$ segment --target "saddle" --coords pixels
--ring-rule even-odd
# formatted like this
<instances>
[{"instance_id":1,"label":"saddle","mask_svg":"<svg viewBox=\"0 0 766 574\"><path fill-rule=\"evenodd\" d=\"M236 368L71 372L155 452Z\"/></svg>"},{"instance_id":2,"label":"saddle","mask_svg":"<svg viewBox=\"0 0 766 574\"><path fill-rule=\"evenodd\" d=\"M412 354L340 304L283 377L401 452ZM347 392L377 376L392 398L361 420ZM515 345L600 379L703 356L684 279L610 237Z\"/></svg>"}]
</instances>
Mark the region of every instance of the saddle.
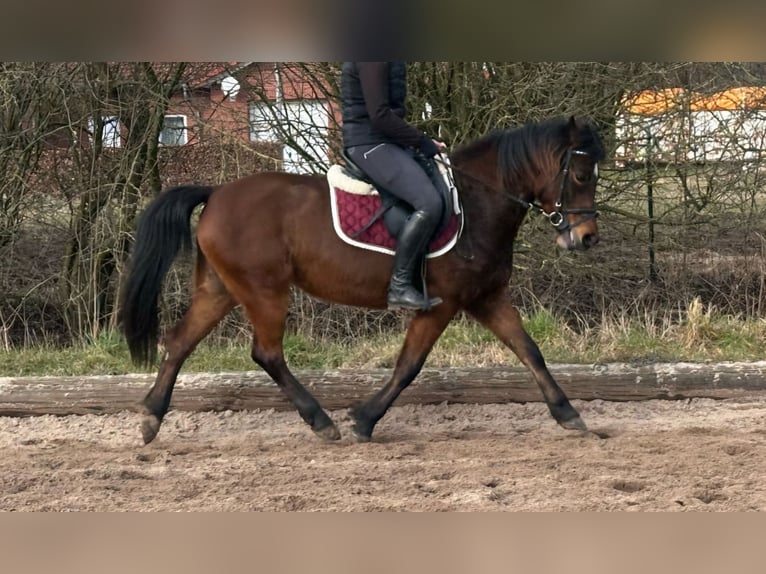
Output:
<instances>
[{"instance_id":1,"label":"saddle","mask_svg":"<svg viewBox=\"0 0 766 574\"><path fill-rule=\"evenodd\" d=\"M390 254L394 253L396 238L413 210L410 206L382 188L377 187L354 163L343 151L344 165L335 164L327 171L327 178L331 193L331 204L335 231L344 242L360 247ZM435 257L449 251L457 241L463 224L461 207L447 158L440 162L421 157L421 164L441 194L443 206L441 221L430 244L428 257Z\"/></svg>"}]
</instances>

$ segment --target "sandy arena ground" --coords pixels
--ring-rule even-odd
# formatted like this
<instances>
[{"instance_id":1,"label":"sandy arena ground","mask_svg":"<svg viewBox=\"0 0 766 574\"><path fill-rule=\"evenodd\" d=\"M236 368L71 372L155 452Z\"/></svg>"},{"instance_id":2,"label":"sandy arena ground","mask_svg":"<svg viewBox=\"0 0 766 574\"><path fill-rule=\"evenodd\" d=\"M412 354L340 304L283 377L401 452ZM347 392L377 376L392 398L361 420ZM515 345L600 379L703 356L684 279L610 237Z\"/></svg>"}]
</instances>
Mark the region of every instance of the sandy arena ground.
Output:
<instances>
[{"instance_id":1,"label":"sandy arena ground","mask_svg":"<svg viewBox=\"0 0 766 574\"><path fill-rule=\"evenodd\" d=\"M157 439L148 446L141 445L138 414L18 418L0 417L0 511L43 511L523 511L635 510L642 511L766 511L766 395L737 399L617 403L573 401L594 433L567 432L555 425L544 404L402 406L392 408L377 428L371 444L352 443L345 410L330 413L345 435L338 443L322 443L294 412L169 413Z\"/></svg>"}]
</instances>

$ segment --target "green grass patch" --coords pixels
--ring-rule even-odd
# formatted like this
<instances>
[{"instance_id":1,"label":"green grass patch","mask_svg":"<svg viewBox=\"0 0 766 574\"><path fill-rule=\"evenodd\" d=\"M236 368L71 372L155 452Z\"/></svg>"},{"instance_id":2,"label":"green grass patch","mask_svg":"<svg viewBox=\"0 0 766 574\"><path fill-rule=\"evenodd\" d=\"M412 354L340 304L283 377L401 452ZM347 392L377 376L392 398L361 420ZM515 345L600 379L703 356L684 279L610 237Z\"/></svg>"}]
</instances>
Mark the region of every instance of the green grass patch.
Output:
<instances>
[{"instance_id":1,"label":"green grass patch","mask_svg":"<svg viewBox=\"0 0 766 574\"><path fill-rule=\"evenodd\" d=\"M567 338L569 331L563 322L546 309L541 309L532 314L523 321L524 327L530 337L540 345L546 345L553 342L562 341Z\"/></svg>"},{"instance_id":2,"label":"green grass patch","mask_svg":"<svg viewBox=\"0 0 766 574\"><path fill-rule=\"evenodd\" d=\"M583 363L639 361L735 361L762 360L766 339L766 320L744 320L720 314L693 300L675 322L648 314L640 319L625 317L614 319L605 318L597 327L570 326L547 310L541 310L523 318L525 329L537 343L548 363ZM72 348L55 348L48 346L0 351L0 376L66 376L155 372L156 366L143 370L133 365L123 338L118 334L110 333ZM285 354L292 369L392 368L404 341L404 331L339 342L293 334L284 337ZM426 366L442 367L519 365L516 356L483 327L468 319L458 319L448 326L429 356ZM226 344L202 343L184 364L183 372L212 372L258 370L251 358L249 342L241 338Z\"/></svg>"}]
</instances>

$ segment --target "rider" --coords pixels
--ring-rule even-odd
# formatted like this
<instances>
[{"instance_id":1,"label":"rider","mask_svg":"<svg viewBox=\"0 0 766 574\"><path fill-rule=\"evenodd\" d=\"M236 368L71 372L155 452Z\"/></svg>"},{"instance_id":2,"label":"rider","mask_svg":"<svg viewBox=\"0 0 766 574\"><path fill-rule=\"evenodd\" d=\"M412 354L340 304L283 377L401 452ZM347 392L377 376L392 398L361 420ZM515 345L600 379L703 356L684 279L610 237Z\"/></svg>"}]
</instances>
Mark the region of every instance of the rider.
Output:
<instances>
[{"instance_id":1,"label":"rider","mask_svg":"<svg viewBox=\"0 0 766 574\"><path fill-rule=\"evenodd\" d=\"M427 309L441 302L439 298L427 300L413 285L418 264L426 251L431 237L439 223L442 211L442 202L440 194L424 170L413 157L417 151L430 159L446 147L443 143L433 139L405 121L406 77L406 64L402 62L344 62L342 66L341 85L342 126L343 144L348 156L374 183L412 206L414 210L397 237L397 245L393 260L393 269L388 291L388 308Z\"/></svg>"}]
</instances>

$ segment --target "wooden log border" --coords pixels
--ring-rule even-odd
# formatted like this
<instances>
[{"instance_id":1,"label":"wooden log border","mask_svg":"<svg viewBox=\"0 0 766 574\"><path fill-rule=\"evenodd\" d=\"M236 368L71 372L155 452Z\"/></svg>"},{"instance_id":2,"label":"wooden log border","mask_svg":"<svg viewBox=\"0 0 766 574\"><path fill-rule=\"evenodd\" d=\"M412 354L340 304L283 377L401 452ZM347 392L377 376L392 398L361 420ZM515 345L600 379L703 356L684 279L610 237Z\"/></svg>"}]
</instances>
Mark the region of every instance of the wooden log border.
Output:
<instances>
[{"instance_id":1,"label":"wooden log border","mask_svg":"<svg viewBox=\"0 0 766 574\"><path fill-rule=\"evenodd\" d=\"M721 399L766 393L766 361L743 363L673 363L633 365L622 363L587 365L563 364L549 366L551 373L571 399L619 401L637 401L653 399L682 399L703 397ZM72 377L0 377L0 416L68 415L115 412L133 410L152 384L154 374ZM539 402L543 397L526 369L519 366L480 368L426 368L394 404L483 403ZM184 411L273 409L282 410L293 408L269 377L261 371L180 375L175 388L171 408ZM299 370L296 375L328 410L343 409L368 396L384 384L392 372L388 369L347 370Z\"/></svg>"}]
</instances>

